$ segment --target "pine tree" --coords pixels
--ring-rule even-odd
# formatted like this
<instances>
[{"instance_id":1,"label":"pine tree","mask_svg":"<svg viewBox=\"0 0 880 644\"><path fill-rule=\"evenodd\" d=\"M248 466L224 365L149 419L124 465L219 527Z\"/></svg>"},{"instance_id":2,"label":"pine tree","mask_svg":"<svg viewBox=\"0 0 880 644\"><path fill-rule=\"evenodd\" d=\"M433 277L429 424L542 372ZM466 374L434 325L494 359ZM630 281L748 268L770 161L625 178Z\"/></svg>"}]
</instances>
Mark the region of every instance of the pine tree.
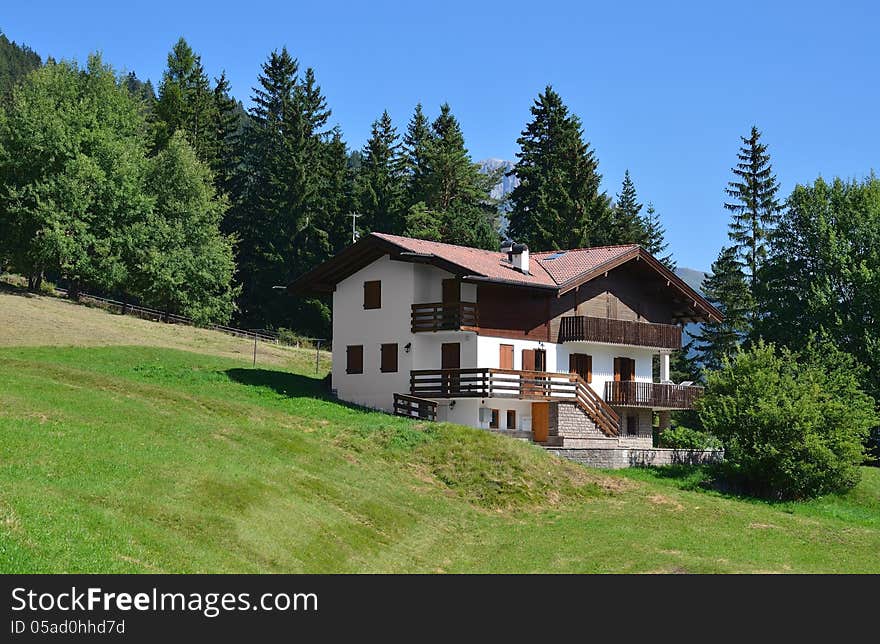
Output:
<instances>
[{"instance_id":1,"label":"pine tree","mask_svg":"<svg viewBox=\"0 0 880 644\"><path fill-rule=\"evenodd\" d=\"M754 294L758 273L767 255L767 241L778 221L781 210L777 197L779 186L773 173L766 144L760 142L761 133L753 125L749 138L741 137L742 145L738 154L738 163L732 170L736 178L727 185L726 194L733 199L723 206L733 214L729 229L729 237L738 255L743 259L747 277Z\"/></svg>"},{"instance_id":2,"label":"pine tree","mask_svg":"<svg viewBox=\"0 0 880 644\"><path fill-rule=\"evenodd\" d=\"M159 122L156 129L156 148L162 149L176 130L183 131L198 158L213 168L217 163L221 143L216 132L217 108L209 79L199 58L184 39L180 38L169 54L155 109Z\"/></svg>"},{"instance_id":3,"label":"pine tree","mask_svg":"<svg viewBox=\"0 0 880 644\"><path fill-rule=\"evenodd\" d=\"M330 160L329 145L335 145L336 157L345 156L338 150L341 139L334 142L333 133L322 131L331 115L311 69L300 76L298 62L284 49L271 53L264 65L252 98L251 118L244 144L244 166L248 171L241 204L236 210L232 224L240 239L239 274L243 287L240 303L241 322L256 326L294 326L307 332L326 332L329 315L326 305L316 300L291 300L275 297L272 286L287 283L329 256L333 242L331 228L342 220L334 194L328 194Z\"/></svg>"},{"instance_id":4,"label":"pine tree","mask_svg":"<svg viewBox=\"0 0 880 644\"><path fill-rule=\"evenodd\" d=\"M448 104L443 104L439 115L432 124L432 136L425 148L424 202L427 212L434 212L440 215L442 240L447 243L483 248L497 248L499 241L497 223L498 211L495 203L489 196L496 179L480 172L479 165L472 161L466 148L462 131Z\"/></svg>"},{"instance_id":5,"label":"pine tree","mask_svg":"<svg viewBox=\"0 0 880 644\"><path fill-rule=\"evenodd\" d=\"M213 90L214 112L214 134L217 144L217 151L211 168L213 172L218 190L233 199L236 198L237 189L235 183L241 161L240 157L239 138L241 127L241 106L230 94L230 86L224 71L219 78L215 78L215 85Z\"/></svg>"},{"instance_id":6,"label":"pine tree","mask_svg":"<svg viewBox=\"0 0 880 644\"><path fill-rule=\"evenodd\" d=\"M746 338L750 328L749 313L752 308L752 297L742 263L738 257L736 248L732 246L722 249L717 259L712 266L712 274L704 280L703 286L704 296L725 316L722 322L704 322L701 330L695 337L698 361L707 369L716 369L720 367L724 357L731 357Z\"/></svg>"},{"instance_id":7,"label":"pine tree","mask_svg":"<svg viewBox=\"0 0 880 644\"><path fill-rule=\"evenodd\" d=\"M355 179L357 175L350 163L350 156L340 130L334 127L330 139L324 146L324 169L322 174L325 183L321 192L324 197L323 215L318 225L327 232L331 255L341 251L351 243L350 221L346 215L355 210Z\"/></svg>"},{"instance_id":8,"label":"pine tree","mask_svg":"<svg viewBox=\"0 0 880 644\"><path fill-rule=\"evenodd\" d=\"M665 230L660 219L652 203L648 202L646 209L646 213L643 219L643 226L646 234L647 240L644 246L646 250L658 259L672 271L676 270L676 263L673 258L672 253L666 253L669 244L665 239Z\"/></svg>"},{"instance_id":9,"label":"pine tree","mask_svg":"<svg viewBox=\"0 0 880 644\"><path fill-rule=\"evenodd\" d=\"M423 111L422 105L418 103L403 138L403 147L407 177L407 191L406 202L410 206L420 202L424 202L427 198L427 188L425 184L427 171L427 158L428 148L433 136L430 123Z\"/></svg>"},{"instance_id":10,"label":"pine tree","mask_svg":"<svg viewBox=\"0 0 880 644\"><path fill-rule=\"evenodd\" d=\"M577 116L569 113L561 97L548 85L531 106L532 119L517 141L520 147L512 173L521 181L510 195L511 205L509 233L515 240L527 243L535 250L546 250L581 247L596 243L606 243L607 237L613 233L610 226L610 200L600 188L601 176L598 172L598 163L588 143L584 143L581 123Z\"/></svg>"},{"instance_id":11,"label":"pine tree","mask_svg":"<svg viewBox=\"0 0 880 644\"><path fill-rule=\"evenodd\" d=\"M648 242L648 237L643 220L640 215L642 204L638 202L637 192L628 170L626 170L622 184L621 190L611 212L611 228L608 235L614 239L613 243L633 243L646 246Z\"/></svg>"},{"instance_id":12,"label":"pine tree","mask_svg":"<svg viewBox=\"0 0 880 644\"><path fill-rule=\"evenodd\" d=\"M359 211L363 216L359 223L363 229L368 231L401 234L405 226L403 204L405 196L405 188L404 159L400 153L401 144L388 112L384 111L380 118L373 122L371 136L363 149L361 170L358 177L357 192Z\"/></svg>"}]
</instances>

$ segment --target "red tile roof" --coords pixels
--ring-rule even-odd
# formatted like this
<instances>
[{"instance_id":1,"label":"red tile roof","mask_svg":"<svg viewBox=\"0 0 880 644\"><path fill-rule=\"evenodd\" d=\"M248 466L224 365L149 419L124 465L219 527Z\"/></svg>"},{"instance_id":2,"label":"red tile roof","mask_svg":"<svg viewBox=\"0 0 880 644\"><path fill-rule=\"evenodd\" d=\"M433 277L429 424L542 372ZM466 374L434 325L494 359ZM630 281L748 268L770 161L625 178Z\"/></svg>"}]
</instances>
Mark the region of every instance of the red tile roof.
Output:
<instances>
[{"instance_id":1,"label":"red tile roof","mask_svg":"<svg viewBox=\"0 0 880 644\"><path fill-rule=\"evenodd\" d=\"M381 233L371 233L325 262L288 284L288 292L295 294L331 293L336 284L364 266L388 253L396 258L433 264L470 281L485 281L537 288L551 289L560 295L615 268L632 260L642 261L679 294L671 296L679 299L698 316L721 320L721 313L659 261L637 245L611 246L531 253L530 274L519 272L509 261L506 253L478 249Z\"/></svg>"},{"instance_id":2,"label":"red tile roof","mask_svg":"<svg viewBox=\"0 0 880 644\"><path fill-rule=\"evenodd\" d=\"M555 287L638 249L637 245L610 246L531 254L530 275L522 273L512 266L505 253L478 249L381 233L370 233L374 236L392 243L408 252L434 256L459 266L476 276L481 276L493 280L501 280L536 286Z\"/></svg>"}]
</instances>

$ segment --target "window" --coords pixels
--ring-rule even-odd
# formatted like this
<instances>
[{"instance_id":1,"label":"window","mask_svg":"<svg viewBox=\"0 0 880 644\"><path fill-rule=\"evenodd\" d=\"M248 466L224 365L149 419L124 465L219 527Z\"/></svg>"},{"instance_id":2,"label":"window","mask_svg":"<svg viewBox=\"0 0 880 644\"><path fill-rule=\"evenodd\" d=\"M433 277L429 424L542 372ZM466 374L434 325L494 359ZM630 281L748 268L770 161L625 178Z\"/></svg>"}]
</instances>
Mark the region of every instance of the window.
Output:
<instances>
[{"instance_id":1,"label":"window","mask_svg":"<svg viewBox=\"0 0 880 644\"><path fill-rule=\"evenodd\" d=\"M592 382L592 359L591 355L575 353L569 355L569 369L570 373L577 373L585 382L590 383Z\"/></svg>"},{"instance_id":2,"label":"window","mask_svg":"<svg viewBox=\"0 0 880 644\"><path fill-rule=\"evenodd\" d=\"M507 429L514 430L516 429L516 410L507 410L506 416L507 424L506 422Z\"/></svg>"},{"instance_id":3,"label":"window","mask_svg":"<svg viewBox=\"0 0 880 644\"><path fill-rule=\"evenodd\" d=\"M364 281L364 309L377 309L381 308L381 281Z\"/></svg>"},{"instance_id":4,"label":"window","mask_svg":"<svg viewBox=\"0 0 880 644\"><path fill-rule=\"evenodd\" d=\"M491 409L491 415L490 428L497 429L499 428L499 418L500 414L498 409Z\"/></svg>"},{"instance_id":5,"label":"window","mask_svg":"<svg viewBox=\"0 0 880 644\"><path fill-rule=\"evenodd\" d=\"M626 421L626 431L627 435L639 435L639 430L638 415L628 415Z\"/></svg>"},{"instance_id":6,"label":"window","mask_svg":"<svg viewBox=\"0 0 880 644\"><path fill-rule=\"evenodd\" d=\"M346 373L351 374L363 374L363 345L351 345L347 347L346 354L347 362Z\"/></svg>"},{"instance_id":7,"label":"window","mask_svg":"<svg viewBox=\"0 0 880 644\"><path fill-rule=\"evenodd\" d=\"M384 373L392 373L398 371L398 347L397 343L381 344L381 350L380 371Z\"/></svg>"},{"instance_id":8,"label":"window","mask_svg":"<svg viewBox=\"0 0 880 644\"><path fill-rule=\"evenodd\" d=\"M614 358L614 381L631 381L635 380L635 360L630 358L622 357Z\"/></svg>"}]
</instances>

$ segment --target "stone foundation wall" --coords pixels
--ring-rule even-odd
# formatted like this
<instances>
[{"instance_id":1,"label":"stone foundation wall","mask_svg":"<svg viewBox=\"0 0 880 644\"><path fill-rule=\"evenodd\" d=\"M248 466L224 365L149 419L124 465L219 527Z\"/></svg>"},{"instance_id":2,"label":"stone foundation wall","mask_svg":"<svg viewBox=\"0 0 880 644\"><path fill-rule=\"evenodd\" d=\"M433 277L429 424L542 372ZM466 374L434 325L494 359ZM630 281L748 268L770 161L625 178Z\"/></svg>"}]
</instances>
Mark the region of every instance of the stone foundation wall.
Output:
<instances>
[{"instance_id":1,"label":"stone foundation wall","mask_svg":"<svg viewBox=\"0 0 880 644\"><path fill-rule=\"evenodd\" d=\"M623 447L651 449L653 445L652 426L652 413L650 409L615 409L621 418L621 428L619 437L610 437L601 432L589 416L574 403L560 402L550 404L549 416L550 436L561 436L563 448L598 448ZM628 434L627 423L633 416L636 420L637 434Z\"/></svg>"},{"instance_id":2,"label":"stone foundation wall","mask_svg":"<svg viewBox=\"0 0 880 644\"><path fill-rule=\"evenodd\" d=\"M548 447L547 451L559 457L574 461L590 467L610 469L620 469L630 467L637 467L675 465L697 465L717 462L723 459L723 450L691 450L660 448L651 448L607 447L562 448Z\"/></svg>"}]
</instances>

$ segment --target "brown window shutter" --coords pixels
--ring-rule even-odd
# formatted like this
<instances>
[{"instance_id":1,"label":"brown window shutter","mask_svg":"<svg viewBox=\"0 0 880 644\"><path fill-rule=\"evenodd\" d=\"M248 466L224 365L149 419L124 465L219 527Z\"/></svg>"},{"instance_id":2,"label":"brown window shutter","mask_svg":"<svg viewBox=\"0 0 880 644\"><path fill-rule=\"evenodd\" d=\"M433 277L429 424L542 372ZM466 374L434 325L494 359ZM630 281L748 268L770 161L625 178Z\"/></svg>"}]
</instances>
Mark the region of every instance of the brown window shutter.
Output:
<instances>
[{"instance_id":1,"label":"brown window shutter","mask_svg":"<svg viewBox=\"0 0 880 644\"><path fill-rule=\"evenodd\" d=\"M500 346L499 364L501 369L513 370L514 354L514 345L502 344Z\"/></svg>"},{"instance_id":2,"label":"brown window shutter","mask_svg":"<svg viewBox=\"0 0 880 644\"><path fill-rule=\"evenodd\" d=\"M381 353L380 370L384 373L393 373L398 371L398 345L395 343L381 344Z\"/></svg>"},{"instance_id":3,"label":"brown window shutter","mask_svg":"<svg viewBox=\"0 0 880 644\"><path fill-rule=\"evenodd\" d=\"M522 370L527 371L535 371L535 351L531 349L522 349Z\"/></svg>"},{"instance_id":4,"label":"brown window shutter","mask_svg":"<svg viewBox=\"0 0 880 644\"><path fill-rule=\"evenodd\" d=\"M351 345L347 347L346 354L347 365L346 368L346 373L351 374L359 374L363 373L363 345Z\"/></svg>"},{"instance_id":5,"label":"brown window shutter","mask_svg":"<svg viewBox=\"0 0 880 644\"><path fill-rule=\"evenodd\" d=\"M614 381L621 381L621 358L614 358Z\"/></svg>"},{"instance_id":6,"label":"brown window shutter","mask_svg":"<svg viewBox=\"0 0 880 644\"><path fill-rule=\"evenodd\" d=\"M588 384L592 382L592 355L585 355L586 362L585 369L586 373L585 380Z\"/></svg>"},{"instance_id":7,"label":"brown window shutter","mask_svg":"<svg viewBox=\"0 0 880 644\"><path fill-rule=\"evenodd\" d=\"M381 281L364 281L364 309L381 309Z\"/></svg>"}]
</instances>

